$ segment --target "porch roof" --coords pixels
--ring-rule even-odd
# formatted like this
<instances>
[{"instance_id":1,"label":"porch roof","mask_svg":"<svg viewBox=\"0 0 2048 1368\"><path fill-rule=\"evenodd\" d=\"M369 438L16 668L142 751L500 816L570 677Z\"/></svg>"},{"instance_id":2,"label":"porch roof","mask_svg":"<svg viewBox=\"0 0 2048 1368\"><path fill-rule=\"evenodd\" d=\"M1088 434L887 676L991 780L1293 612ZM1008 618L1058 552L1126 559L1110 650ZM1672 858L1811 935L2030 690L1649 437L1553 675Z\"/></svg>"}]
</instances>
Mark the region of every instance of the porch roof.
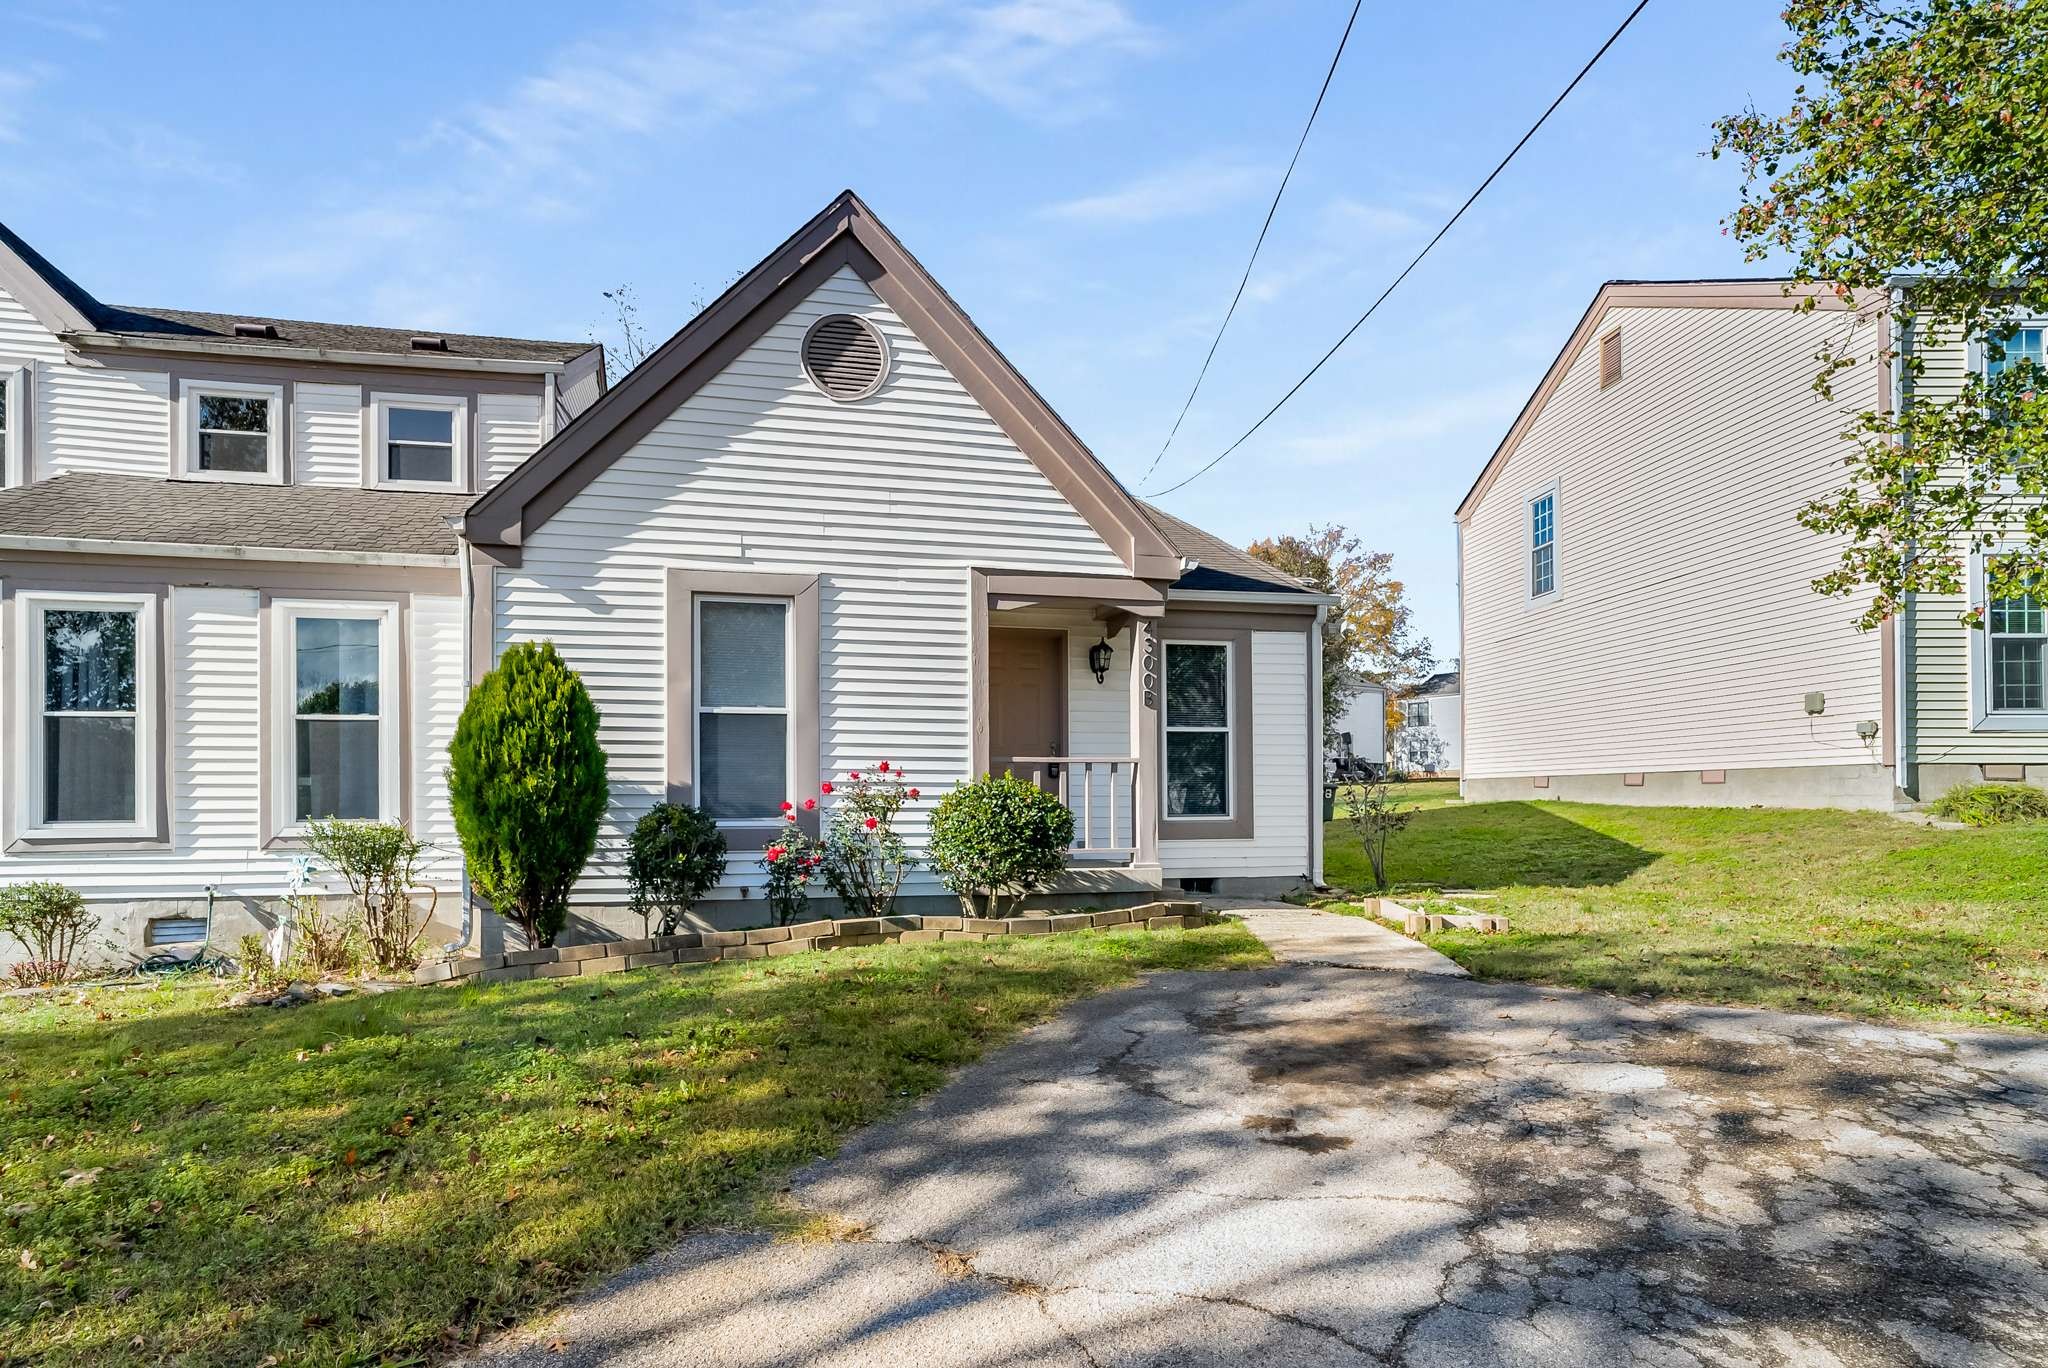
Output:
<instances>
[{"instance_id":1,"label":"porch roof","mask_svg":"<svg viewBox=\"0 0 2048 1368\"><path fill-rule=\"evenodd\" d=\"M1172 515L1148 502L1141 506L1174 550L1193 565L1171 587L1181 590L1228 590L1282 594L1313 594L1309 586L1194 525Z\"/></svg>"}]
</instances>

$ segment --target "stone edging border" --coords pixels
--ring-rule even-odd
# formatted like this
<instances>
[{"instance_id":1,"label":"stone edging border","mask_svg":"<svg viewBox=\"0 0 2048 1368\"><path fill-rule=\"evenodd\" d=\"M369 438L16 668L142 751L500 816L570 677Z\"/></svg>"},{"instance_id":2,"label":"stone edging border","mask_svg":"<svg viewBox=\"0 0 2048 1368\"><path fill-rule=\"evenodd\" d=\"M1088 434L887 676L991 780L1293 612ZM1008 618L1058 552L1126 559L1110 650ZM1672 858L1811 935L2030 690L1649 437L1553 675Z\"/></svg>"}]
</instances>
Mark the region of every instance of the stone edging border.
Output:
<instances>
[{"instance_id":1,"label":"stone edging border","mask_svg":"<svg viewBox=\"0 0 2048 1368\"><path fill-rule=\"evenodd\" d=\"M495 983L540 978L573 978L647 967L687 966L875 944L986 940L998 936L1048 935L1087 930L1156 930L1190 928L1221 923L1225 918L1191 901L1165 901L1098 912L988 919L953 916L893 915L879 918L816 920L787 926L728 931L692 931L657 937L515 951L500 955L455 958L421 966L414 977L417 984Z\"/></svg>"}]
</instances>

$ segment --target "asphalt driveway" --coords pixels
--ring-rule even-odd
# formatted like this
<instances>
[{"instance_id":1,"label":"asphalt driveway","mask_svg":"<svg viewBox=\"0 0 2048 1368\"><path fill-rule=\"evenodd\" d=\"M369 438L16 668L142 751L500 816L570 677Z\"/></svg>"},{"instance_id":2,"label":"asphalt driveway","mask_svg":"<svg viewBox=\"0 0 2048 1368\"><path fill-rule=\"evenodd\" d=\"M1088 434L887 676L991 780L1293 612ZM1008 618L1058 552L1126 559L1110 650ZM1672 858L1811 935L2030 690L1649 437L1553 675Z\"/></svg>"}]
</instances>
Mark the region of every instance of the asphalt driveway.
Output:
<instances>
[{"instance_id":1,"label":"asphalt driveway","mask_svg":"<svg viewBox=\"0 0 2048 1368\"><path fill-rule=\"evenodd\" d=\"M2048 1361L2048 1046L1993 1034L1930 1035L1736 1009L1642 1008L1602 995L1343 966L1344 929L1322 919L1267 927L1292 963L1252 973L1167 976L1087 1002L974 1068L904 1118L869 1131L794 1182L791 1199L828 1217L840 1237L796 1244L747 1233L693 1238L592 1293L556 1322L484 1356L492 1365L1357 1364L2028 1364Z\"/></svg>"}]
</instances>

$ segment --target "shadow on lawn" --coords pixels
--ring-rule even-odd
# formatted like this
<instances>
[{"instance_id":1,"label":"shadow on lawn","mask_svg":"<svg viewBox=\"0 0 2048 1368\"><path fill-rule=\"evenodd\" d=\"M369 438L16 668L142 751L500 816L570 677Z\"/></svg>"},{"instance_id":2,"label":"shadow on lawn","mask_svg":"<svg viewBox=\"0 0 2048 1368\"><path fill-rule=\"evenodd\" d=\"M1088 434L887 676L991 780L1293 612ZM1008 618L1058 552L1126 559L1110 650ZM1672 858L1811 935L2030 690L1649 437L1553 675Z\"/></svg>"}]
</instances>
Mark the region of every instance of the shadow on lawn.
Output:
<instances>
[{"instance_id":1,"label":"shadow on lawn","mask_svg":"<svg viewBox=\"0 0 2048 1368\"><path fill-rule=\"evenodd\" d=\"M1538 802L1500 802L1420 811L1390 843L1387 875L1396 884L1432 883L1444 887L1483 889L1512 886L1577 888L1616 885L1660 858L1660 852L1645 850L1588 827ZM1356 841L1341 822L1328 827L1327 874L1332 881L1354 887L1370 886L1370 870Z\"/></svg>"}]
</instances>

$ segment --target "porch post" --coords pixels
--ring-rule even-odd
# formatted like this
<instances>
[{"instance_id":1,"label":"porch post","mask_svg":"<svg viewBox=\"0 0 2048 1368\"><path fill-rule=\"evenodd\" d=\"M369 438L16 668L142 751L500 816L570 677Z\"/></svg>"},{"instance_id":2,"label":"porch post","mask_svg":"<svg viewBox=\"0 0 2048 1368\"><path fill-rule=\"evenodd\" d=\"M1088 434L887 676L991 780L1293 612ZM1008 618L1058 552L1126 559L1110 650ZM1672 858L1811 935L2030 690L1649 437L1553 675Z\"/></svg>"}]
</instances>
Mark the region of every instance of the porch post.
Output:
<instances>
[{"instance_id":1,"label":"porch post","mask_svg":"<svg viewBox=\"0 0 2048 1368\"><path fill-rule=\"evenodd\" d=\"M1152 877L1159 877L1160 739L1158 720L1160 682L1157 628L1145 619L1133 617L1131 625L1132 637L1130 716L1131 752L1138 760L1133 786L1134 824L1134 871L1152 871Z\"/></svg>"},{"instance_id":2,"label":"porch post","mask_svg":"<svg viewBox=\"0 0 2048 1368\"><path fill-rule=\"evenodd\" d=\"M989 650L989 589L987 572L971 567L968 573L970 747L969 772L962 781L971 783L989 772L990 762Z\"/></svg>"}]
</instances>

